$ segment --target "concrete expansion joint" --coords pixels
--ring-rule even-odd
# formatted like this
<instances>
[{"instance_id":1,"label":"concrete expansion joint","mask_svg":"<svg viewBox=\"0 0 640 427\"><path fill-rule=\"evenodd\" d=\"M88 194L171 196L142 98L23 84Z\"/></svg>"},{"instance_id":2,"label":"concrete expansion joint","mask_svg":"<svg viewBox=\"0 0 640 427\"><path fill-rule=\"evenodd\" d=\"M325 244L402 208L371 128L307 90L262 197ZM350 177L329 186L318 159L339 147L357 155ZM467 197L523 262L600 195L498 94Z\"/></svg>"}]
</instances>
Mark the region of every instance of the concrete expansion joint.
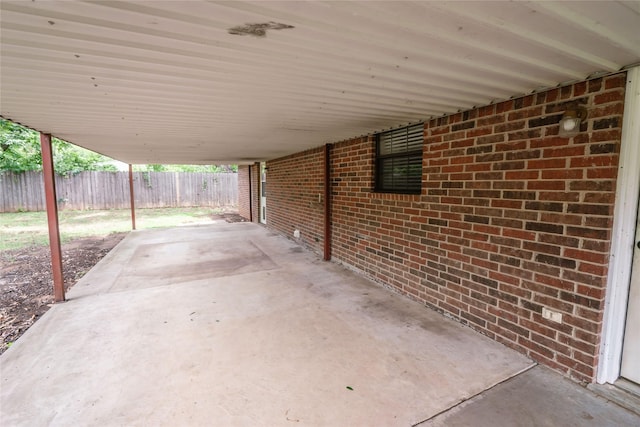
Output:
<instances>
[{"instance_id":1,"label":"concrete expansion joint","mask_svg":"<svg viewBox=\"0 0 640 427\"><path fill-rule=\"evenodd\" d=\"M498 382L468 397L464 398L455 404L433 415L432 416L412 425L411 427L417 427L426 423L450 411L455 409L461 405L503 384L525 373L538 366L538 363L534 362L529 366L525 367L524 369L520 370Z\"/></svg>"}]
</instances>

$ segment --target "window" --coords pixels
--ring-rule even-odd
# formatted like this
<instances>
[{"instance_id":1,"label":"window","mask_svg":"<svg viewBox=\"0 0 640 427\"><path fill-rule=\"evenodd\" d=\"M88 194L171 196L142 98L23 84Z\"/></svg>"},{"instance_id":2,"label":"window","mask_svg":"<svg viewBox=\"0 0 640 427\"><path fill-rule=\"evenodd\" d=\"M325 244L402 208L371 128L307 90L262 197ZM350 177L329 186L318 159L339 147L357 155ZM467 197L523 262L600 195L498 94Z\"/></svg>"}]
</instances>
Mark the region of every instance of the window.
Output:
<instances>
[{"instance_id":1,"label":"window","mask_svg":"<svg viewBox=\"0 0 640 427\"><path fill-rule=\"evenodd\" d=\"M378 134L376 144L376 191L387 192L417 194L421 193L422 169L422 150L424 139L424 124L419 124Z\"/></svg>"}]
</instances>

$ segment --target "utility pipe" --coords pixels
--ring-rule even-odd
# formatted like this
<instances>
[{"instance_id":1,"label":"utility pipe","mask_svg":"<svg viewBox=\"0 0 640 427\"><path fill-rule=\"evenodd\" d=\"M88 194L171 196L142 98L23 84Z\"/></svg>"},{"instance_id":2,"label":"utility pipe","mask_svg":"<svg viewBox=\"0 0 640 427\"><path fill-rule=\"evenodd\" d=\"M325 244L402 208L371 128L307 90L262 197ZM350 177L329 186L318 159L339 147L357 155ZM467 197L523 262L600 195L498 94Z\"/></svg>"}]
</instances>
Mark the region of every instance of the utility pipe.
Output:
<instances>
[{"instance_id":1,"label":"utility pipe","mask_svg":"<svg viewBox=\"0 0 640 427\"><path fill-rule=\"evenodd\" d=\"M330 159L331 146L329 143L324 146L324 261L331 261L331 172L331 157Z\"/></svg>"},{"instance_id":2,"label":"utility pipe","mask_svg":"<svg viewBox=\"0 0 640 427\"><path fill-rule=\"evenodd\" d=\"M253 223L253 201L252 182L251 165L248 165L249 186L249 221Z\"/></svg>"}]
</instances>

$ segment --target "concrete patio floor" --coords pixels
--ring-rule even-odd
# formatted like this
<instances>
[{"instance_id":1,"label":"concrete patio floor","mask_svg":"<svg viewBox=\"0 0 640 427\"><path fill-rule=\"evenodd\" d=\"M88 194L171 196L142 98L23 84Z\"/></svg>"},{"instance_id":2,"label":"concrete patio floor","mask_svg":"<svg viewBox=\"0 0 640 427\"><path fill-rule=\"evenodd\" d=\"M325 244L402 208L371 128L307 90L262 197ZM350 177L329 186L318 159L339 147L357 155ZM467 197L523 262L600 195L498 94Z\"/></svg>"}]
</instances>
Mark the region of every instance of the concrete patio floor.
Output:
<instances>
[{"instance_id":1,"label":"concrete patio floor","mask_svg":"<svg viewBox=\"0 0 640 427\"><path fill-rule=\"evenodd\" d=\"M365 279L336 264L324 262L295 243L252 223L221 224L131 233L68 293L68 302L54 306L0 358L0 426L109 426L113 425L230 426L380 426L465 425L465 413L474 425L543 425L639 425L637 416L538 366L525 357L453 321ZM513 424L498 403L517 398L513 411L526 411L526 401L565 400L572 392L587 393L589 399L568 401L569 412L555 415L532 405L534 424ZM568 418L579 423L561 423Z\"/></svg>"}]
</instances>

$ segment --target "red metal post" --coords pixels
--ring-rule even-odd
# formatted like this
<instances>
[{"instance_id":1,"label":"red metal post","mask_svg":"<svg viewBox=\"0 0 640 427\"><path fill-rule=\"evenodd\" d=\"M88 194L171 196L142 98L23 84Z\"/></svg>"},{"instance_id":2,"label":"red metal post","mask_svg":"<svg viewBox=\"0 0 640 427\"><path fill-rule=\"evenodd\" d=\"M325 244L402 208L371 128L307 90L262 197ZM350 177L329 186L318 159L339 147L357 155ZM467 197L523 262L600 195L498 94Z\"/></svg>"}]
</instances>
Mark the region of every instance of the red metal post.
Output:
<instances>
[{"instance_id":1,"label":"red metal post","mask_svg":"<svg viewBox=\"0 0 640 427\"><path fill-rule=\"evenodd\" d=\"M130 199L131 212L132 226L132 230L136 230L135 208L134 195L133 172L132 166L133 165L129 164L129 177Z\"/></svg>"},{"instance_id":2,"label":"red metal post","mask_svg":"<svg viewBox=\"0 0 640 427\"><path fill-rule=\"evenodd\" d=\"M52 152L51 135L49 134L40 133L43 172L45 195L47 212L50 246L55 303L65 301L65 295L62 265L62 259L57 205L55 185L55 176Z\"/></svg>"},{"instance_id":3,"label":"red metal post","mask_svg":"<svg viewBox=\"0 0 640 427\"><path fill-rule=\"evenodd\" d=\"M331 179L330 170L331 172L330 153L331 145L327 143L324 147L325 166L324 173L324 261L331 261Z\"/></svg>"},{"instance_id":4,"label":"red metal post","mask_svg":"<svg viewBox=\"0 0 640 427\"><path fill-rule=\"evenodd\" d=\"M253 199L252 182L251 165L248 165L249 191L249 221L253 223Z\"/></svg>"}]
</instances>

